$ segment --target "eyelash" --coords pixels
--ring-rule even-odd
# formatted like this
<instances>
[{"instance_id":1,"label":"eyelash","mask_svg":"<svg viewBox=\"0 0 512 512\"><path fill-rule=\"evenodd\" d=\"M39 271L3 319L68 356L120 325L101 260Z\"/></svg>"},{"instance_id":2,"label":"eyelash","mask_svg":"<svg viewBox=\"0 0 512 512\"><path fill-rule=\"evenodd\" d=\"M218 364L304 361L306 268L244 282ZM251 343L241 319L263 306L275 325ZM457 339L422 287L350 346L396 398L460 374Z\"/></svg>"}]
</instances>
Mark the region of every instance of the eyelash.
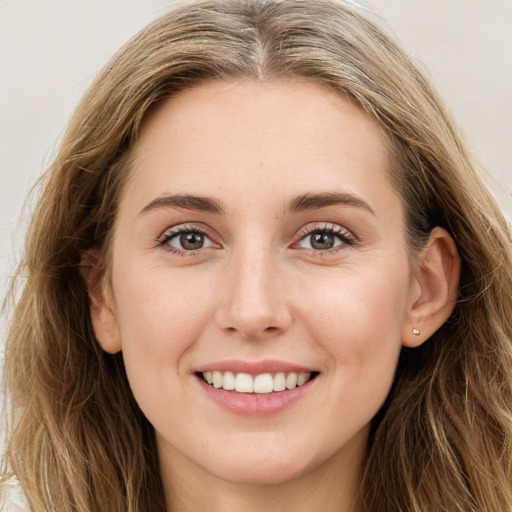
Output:
<instances>
[{"instance_id":1,"label":"eyelash","mask_svg":"<svg viewBox=\"0 0 512 512\"><path fill-rule=\"evenodd\" d=\"M187 225L181 225L181 226L167 230L157 241L159 246L172 253L179 256L192 256L198 253L204 249L204 247L194 250L178 249L170 245L169 242L173 239L183 234L192 233L199 233L212 242L212 246L218 245L211 240L208 230L196 225L191 226Z\"/></svg>"},{"instance_id":2,"label":"eyelash","mask_svg":"<svg viewBox=\"0 0 512 512\"><path fill-rule=\"evenodd\" d=\"M307 253L317 257L327 257L336 253L341 250L344 250L348 247L354 247L357 243L357 239L350 231L338 225L327 223L315 226L314 228L308 227L304 228L299 234L299 241L293 244L294 247L309 237L317 233L332 235L338 239L341 243L337 246L326 250L304 248Z\"/></svg>"},{"instance_id":3,"label":"eyelash","mask_svg":"<svg viewBox=\"0 0 512 512\"><path fill-rule=\"evenodd\" d=\"M298 235L299 240L290 246L293 248L296 247L310 236L319 233L335 236L341 242L340 245L325 250L315 249L303 248L307 253L317 257L325 257L351 246L355 246L357 241L352 233L338 225L326 223L322 225L318 225L313 228L307 227L301 230ZM196 225L183 225L166 231L157 241L158 245L168 251L176 255L183 256L194 256L206 248L204 247L194 250L179 249L174 247L169 244L170 241L180 235L188 233L198 233L202 235L211 242L211 246L221 247L213 241L208 230Z\"/></svg>"}]
</instances>

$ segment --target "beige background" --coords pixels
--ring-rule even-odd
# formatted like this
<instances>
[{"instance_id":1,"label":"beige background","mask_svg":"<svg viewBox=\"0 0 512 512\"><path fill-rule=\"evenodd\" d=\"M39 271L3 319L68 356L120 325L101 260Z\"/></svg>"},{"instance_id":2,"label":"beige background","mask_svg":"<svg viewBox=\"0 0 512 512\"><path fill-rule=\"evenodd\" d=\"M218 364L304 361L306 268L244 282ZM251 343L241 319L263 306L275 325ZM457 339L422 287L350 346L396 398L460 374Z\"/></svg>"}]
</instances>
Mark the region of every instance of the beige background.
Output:
<instances>
[{"instance_id":1,"label":"beige background","mask_svg":"<svg viewBox=\"0 0 512 512\"><path fill-rule=\"evenodd\" d=\"M74 106L92 78L117 48L146 23L164 11L170 0L0 0L0 292L1 296L20 249L26 216L22 214L22 204L29 187L50 160L57 142ZM370 4L382 15L407 48L424 62L467 134L477 154L502 185L492 185L505 209L512 214L512 204L506 191L512 191L512 169L510 163L510 149L512 145L512 0L370 0Z\"/></svg>"}]
</instances>

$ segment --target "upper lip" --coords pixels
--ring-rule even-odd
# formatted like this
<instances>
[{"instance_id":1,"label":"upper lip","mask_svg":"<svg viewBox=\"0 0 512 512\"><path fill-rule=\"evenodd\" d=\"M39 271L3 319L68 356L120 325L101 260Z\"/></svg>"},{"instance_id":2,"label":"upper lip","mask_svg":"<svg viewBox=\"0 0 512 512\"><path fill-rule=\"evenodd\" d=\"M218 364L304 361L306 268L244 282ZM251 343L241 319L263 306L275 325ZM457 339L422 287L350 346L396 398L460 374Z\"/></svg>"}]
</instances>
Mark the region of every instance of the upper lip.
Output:
<instances>
[{"instance_id":1,"label":"upper lip","mask_svg":"<svg viewBox=\"0 0 512 512\"><path fill-rule=\"evenodd\" d=\"M290 362L272 359L259 361L247 361L232 359L230 360L225 360L209 363L201 366L195 371L199 373L210 371L219 371L224 372L229 371L233 373L245 373L255 375L266 373L289 373L293 372L297 373L312 372L316 370Z\"/></svg>"}]
</instances>

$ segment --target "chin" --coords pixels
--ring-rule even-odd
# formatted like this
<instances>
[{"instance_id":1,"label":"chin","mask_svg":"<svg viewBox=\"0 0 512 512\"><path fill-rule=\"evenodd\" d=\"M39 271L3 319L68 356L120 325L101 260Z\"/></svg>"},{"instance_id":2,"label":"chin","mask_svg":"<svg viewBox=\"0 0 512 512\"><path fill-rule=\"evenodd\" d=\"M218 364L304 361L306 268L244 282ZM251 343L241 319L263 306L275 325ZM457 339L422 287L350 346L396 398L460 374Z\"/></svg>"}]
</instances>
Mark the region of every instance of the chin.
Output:
<instances>
[{"instance_id":1,"label":"chin","mask_svg":"<svg viewBox=\"0 0 512 512\"><path fill-rule=\"evenodd\" d=\"M286 483L296 479L312 470L312 468L305 464L298 465L296 462L273 458L262 461L233 461L216 467L214 471L217 477L221 479L235 484L256 485L277 485Z\"/></svg>"},{"instance_id":2,"label":"chin","mask_svg":"<svg viewBox=\"0 0 512 512\"><path fill-rule=\"evenodd\" d=\"M302 439L297 439L293 443L291 434L283 438L279 436L258 435L256 440L252 435L245 439L233 439L229 447L216 454L209 460L203 459L202 463L204 468L210 473L225 481L240 484L263 485L277 485L292 481L311 472L327 463L334 455L331 451L332 447L318 446L312 436Z\"/></svg>"}]
</instances>

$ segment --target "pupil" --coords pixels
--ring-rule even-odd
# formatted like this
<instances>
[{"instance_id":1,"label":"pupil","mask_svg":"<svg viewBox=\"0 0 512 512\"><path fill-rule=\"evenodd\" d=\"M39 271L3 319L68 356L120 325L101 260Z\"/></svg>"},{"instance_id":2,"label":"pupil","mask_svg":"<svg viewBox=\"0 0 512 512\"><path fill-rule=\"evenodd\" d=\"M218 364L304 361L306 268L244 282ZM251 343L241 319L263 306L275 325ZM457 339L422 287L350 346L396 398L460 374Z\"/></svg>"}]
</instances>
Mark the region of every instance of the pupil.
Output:
<instances>
[{"instance_id":1,"label":"pupil","mask_svg":"<svg viewBox=\"0 0 512 512\"><path fill-rule=\"evenodd\" d=\"M327 233L316 233L311 236L311 246L315 249L322 250L331 249L334 245L334 235Z\"/></svg>"},{"instance_id":2,"label":"pupil","mask_svg":"<svg viewBox=\"0 0 512 512\"><path fill-rule=\"evenodd\" d=\"M187 250L194 250L202 248L204 241L204 236L200 233L183 233L180 237L180 243L183 248Z\"/></svg>"}]
</instances>

